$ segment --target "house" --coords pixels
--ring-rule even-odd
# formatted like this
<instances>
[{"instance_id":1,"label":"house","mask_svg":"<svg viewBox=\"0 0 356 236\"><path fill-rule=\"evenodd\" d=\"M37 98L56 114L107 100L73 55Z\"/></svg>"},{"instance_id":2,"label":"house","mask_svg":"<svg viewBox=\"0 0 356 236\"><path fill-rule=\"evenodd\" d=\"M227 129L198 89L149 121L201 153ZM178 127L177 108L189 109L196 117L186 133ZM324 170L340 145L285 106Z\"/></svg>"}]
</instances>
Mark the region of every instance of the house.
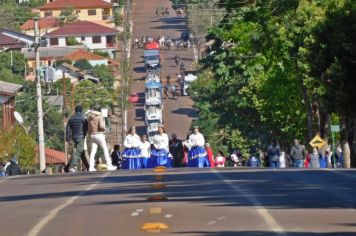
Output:
<instances>
[{"instance_id":1,"label":"house","mask_svg":"<svg viewBox=\"0 0 356 236\"><path fill-rule=\"evenodd\" d=\"M0 51L8 51L6 50L21 51L23 47L24 48L25 48L34 43L34 37L13 30L7 29L1 29L0 32Z\"/></svg>"},{"instance_id":2,"label":"house","mask_svg":"<svg viewBox=\"0 0 356 236\"><path fill-rule=\"evenodd\" d=\"M52 47L54 48L46 47L41 47L39 48L40 60L41 65L51 66L57 60L61 59L70 54L80 49L82 49L85 47L82 45L76 45L78 46L64 47ZM23 52L24 56L28 61L28 66L32 71L35 67L35 54L34 50L22 49L22 54Z\"/></svg>"},{"instance_id":3,"label":"house","mask_svg":"<svg viewBox=\"0 0 356 236\"><path fill-rule=\"evenodd\" d=\"M15 109L15 97L18 92L22 89L22 85L15 84L2 81L0 81L0 100L2 117L1 121L2 125L2 129L15 123L14 113Z\"/></svg>"},{"instance_id":4,"label":"house","mask_svg":"<svg viewBox=\"0 0 356 236\"><path fill-rule=\"evenodd\" d=\"M89 50L99 50L108 52L112 54L116 50L117 46L116 36L117 30L91 22L87 21L78 21L66 24L58 29L44 35L45 39L46 37L48 47L61 47L73 45L73 41L76 41L76 43L85 45Z\"/></svg>"},{"instance_id":5,"label":"house","mask_svg":"<svg viewBox=\"0 0 356 236\"><path fill-rule=\"evenodd\" d=\"M41 36L54 30L58 29L59 25L59 23L58 19L54 18L42 18L38 20L39 29L40 33ZM20 27L22 32L28 35L34 36L34 21L33 19L29 19Z\"/></svg>"},{"instance_id":6,"label":"house","mask_svg":"<svg viewBox=\"0 0 356 236\"><path fill-rule=\"evenodd\" d=\"M39 7L40 13L40 18L47 17L59 17L62 11L70 7L74 9L78 20L86 20L100 24L105 25L114 26L112 19L113 14L112 13L112 4L106 1L100 0L54 0L56 1L51 1L44 5Z\"/></svg>"},{"instance_id":7,"label":"house","mask_svg":"<svg viewBox=\"0 0 356 236\"><path fill-rule=\"evenodd\" d=\"M90 64L90 65L94 67L97 65L106 65L106 67L109 63L109 60L106 58L95 54L84 50L83 49L79 49L79 50L72 52L74 53L69 54L62 59L67 59L72 61L73 63L77 61L82 59L86 59Z\"/></svg>"},{"instance_id":8,"label":"house","mask_svg":"<svg viewBox=\"0 0 356 236\"><path fill-rule=\"evenodd\" d=\"M72 81L70 82L73 83L77 82L81 80L90 80L96 83L97 83L101 80L98 78L94 77L94 76L87 73L87 72L80 69L74 66L64 62L65 63L63 63L55 68L56 69L54 82L58 80L64 78L62 77L68 78Z\"/></svg>"},{"instance_id":9,"label":"house","mask_svg":"<svg viewBox=\"0 0 356 236\"><path fill-rule=\"evenodd\" d=\"M62 95L48 95L43 97L46 102L47 102L50 107L54 107L60 112L64 111L63 110L64 104L64 99Z\"/></svg>"}]
</instances>

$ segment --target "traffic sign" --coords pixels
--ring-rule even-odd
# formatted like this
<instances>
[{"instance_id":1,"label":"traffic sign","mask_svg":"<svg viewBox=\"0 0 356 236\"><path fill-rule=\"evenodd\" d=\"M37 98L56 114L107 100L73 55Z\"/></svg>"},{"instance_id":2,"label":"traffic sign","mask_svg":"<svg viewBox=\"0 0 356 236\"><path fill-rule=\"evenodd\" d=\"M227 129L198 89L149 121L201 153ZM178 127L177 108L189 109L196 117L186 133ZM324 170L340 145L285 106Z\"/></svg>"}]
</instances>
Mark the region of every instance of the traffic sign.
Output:
<instances>
[{"instance_id":1,"label":"traffic sign","mask_svg":"<svg viewBox=\"0 0 356 236\"><path fill-rule=\"evenodd\" d=\"M340 126L338 125L331 125L331 132L340 132Z\"/></svg>"},{"instance_id":2,"label":"traffic sign","mask_svg":"<svg viewBox=\"0 0 356 236\"><path fill-rule=\"evenodd\" d=\"M325 143L323 139L318 135L316 135L310 142L309 144L314 148L319 148L319 149L323 147Z\"/></svg>"}]
</instances>

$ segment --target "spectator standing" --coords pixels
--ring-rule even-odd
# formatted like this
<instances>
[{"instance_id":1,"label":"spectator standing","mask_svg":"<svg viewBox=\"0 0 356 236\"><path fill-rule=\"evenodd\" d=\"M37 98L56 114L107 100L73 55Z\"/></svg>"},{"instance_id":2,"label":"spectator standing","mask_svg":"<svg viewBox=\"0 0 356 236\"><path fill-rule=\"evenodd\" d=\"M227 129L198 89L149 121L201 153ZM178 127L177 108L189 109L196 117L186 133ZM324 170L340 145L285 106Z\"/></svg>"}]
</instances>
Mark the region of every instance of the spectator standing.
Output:
<instances>
[{"instance_id":1,"label":"spectator standing","mask_svg":"<svg viewBox=\"0 0 356 236\"><path fill-rule=\"evenodd\" d=\"M240 154L238 150L234 150L230 157L232 164L233 162L233 167L238 167L240 165L240 161L239 154Z\"/></svg>"},{"instance_id":2,"label":"spectator standing","mask_svg":"<svg viewBox=\"0 0 356 236\"><path fill-rule=\"evenodd\" d=\"M286 168L286 163L285 152L283 151L279 157L279 168Z\"/></svg>"},{"instance_id":3,"label":"spectator standing","mask_svg":"<svg viewBox=\"0 0 356 236\"><path fill-rule=\"evenodd\" d=\"M5 164L2 162L0 162L0 177L6 176L5 175Z\"/></svg>"},{"instance_id":4,"label":"spectator standing","mask_svg":"<svg viewBox=\"0 0 356 236\"><path fill-rule=\"evenodd\" d=\"M181 167L184 165L183 162L184 155L183 150L183 145L181 140L176 137L178 136L174 133L173 133L170 140L169 141L169 151L173 157L173 166L176 167Z\"/></svg>"},{"instance_id":5,"label":"spectator standing","mask_svg":"<svg viewBox=\"0 0 356 236\"><path fill-rule=\"evenodd\" d=\"M299 144L299 142L296 138L294 141L294 144L291 149L291 154L290 154L292 159L293 165L293 167L298 168L303 168L303 166L304 160L306 156L306 153L304 145Z\"/></svg>"},{"instance_id":6,"label":"spectator standing","mask_svg":"<svg viewBox=\"0 0 356 236\"><path fill-rule=\"evenodd\" d=\"M86 168L89 170L89 164L86 158L84 149L85 143L85 137L87 133L88 129L88 123L85 117L82 113L82 106L79 105L75 107L75 114L70 117L67 124L66 129L66 142L69 143L71 139L74 143L75 150L68 163L64 168L64 172L75 172L74 166L76 165L79 159L81 159Z\"/></svg>"},{"instance_id":7,"label":"spectator standing","mask_svg":"<svg viewBox=\"0 0 356 236\"><path fill-rule=\"evenodd\" d=\"M117 143L114 147L114 149L112 153L111 152L112 165L117 167L117 169L120 169L122 164L122 160L120 150L120 145L118 144Z\"/></svg>"},{"instance_id":8,"label":"spectator standing","mask_svg":"<svg viewBox=\"0 0 356 236\"><path fill-rule=\"evenodd\" d=\"M21 170L18 164L18 161L16 157L15 156L11 159L10 164L6 169L6 174L7 176L11 176L20 175L21 174Z\"/></svg>"},{"instance_id":9,"label":"spectator standing","mask_svg":"<svg viewBox=\"0 0 356 236\"><path fill-rule=\"evenodd\" d=\"M205 143L205 147L207 154L208 160L210 164L210 167L215 168L215 160L214 156L213 151L209 143Z\"/></svg>"},{"instance_id":10,"label":"spectator standing","mask_svg":"<svg viewBox=\"0 0 356 236\"><path fill-rule=\"evenodd\" d=\"M106 162L107 168L109 171L118 169L117 168L117 167L112 165L112 161L110 157L109 151L107 146L104 131L105 133L105 126L102 114L101 113L101 107L99 106L95 106L94 111L90 111L88 120L91 145L90 161L89 162L90 166L89 171L96 171L95 166L94 168L95 162L95 156L97 151L98 145L103 150L104 156Z\"/></svg>"},{"instance_id":11,"label":"spectator standing","mask_svg":"<svg viewBox=\"0 0 356 236\"><path fill-rule=\"evenodd\" d=\"M281 151L279 146L277 140L273 140L271 145L268 147L267 156L268 154L269 163L269 167L276 168L280 167L279 166L279 158L281 154Z\"/></svg>"},{"instance_id":12,"label":"spectator standing","mask_svg":"<svg viewBox=\"0 0 356 236\"><path fill-rule=\"evenodd\" d=\"M216 167L220 168L221 167L225 167L226 158L224 156L222 152L223 151L218 151L218 153L215 159L215 163Z\"/></svg>"},{"instance_id":13,"label":"spectator standing","mask_svg":"<svg viewBox=\"0 0 356 236\"><path fill-rule=\"evenodd\" d=\"M147 139L147 135L143 135L142 134L140 147L142 159L141 166L143 168L148 168L148 164L150 157L151 149L151 145L148 141Z\"/></svg>"},{"instance_id":14,"label":"spectator standing","mask_svg":"<svg viewBox=\"0 0 356 236\"><path fill-rule=\"evenodd\" d=\"M251 155L247 162L247 166L249 167L256 168L261 166L261 163L259 158L254 155Z\"/></svg>"},{"instance_id":15,"label":"spectator standing","mask_svg":"<svg viewBox=\"0 0 356 236\"><path fill-rule=\"evenodd\" d=\"M328 160L327 158L328 152L327 150L325 155L320 155L319 164L320 162L320 168L328 168Z\"/></svg>"},{"instance_id":16,"label":"spectator standing","mask_svg":"<svg viewBox=\"0 0 356 236\"><path fill-rule=\"evenodd\" d=\"M336 161L336 168L343 168L343 155L342 150L340 145L338 145L336 149L335 155Z\"/></svg>"},{"instance_id":17,"label":"spectator standing","mask_svg":"<svg viewBox=\"0 0 356 236\"><path fill-rule=\"evenodd\" d=\"M313 148L313 152L310 155L310 167L313 168L320 168L320 160L321 156L319 150L317 148Z\"/></svg>"}]
</instances>

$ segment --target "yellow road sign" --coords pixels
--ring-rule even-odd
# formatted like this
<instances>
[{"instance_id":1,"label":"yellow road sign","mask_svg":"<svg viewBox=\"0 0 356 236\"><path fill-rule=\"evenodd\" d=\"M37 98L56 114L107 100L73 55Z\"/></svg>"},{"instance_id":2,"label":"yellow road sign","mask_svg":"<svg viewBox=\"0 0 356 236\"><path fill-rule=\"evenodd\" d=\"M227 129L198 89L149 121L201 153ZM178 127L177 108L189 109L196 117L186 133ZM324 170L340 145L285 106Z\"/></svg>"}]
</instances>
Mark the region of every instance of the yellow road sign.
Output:
<instances>
[{"instance_id":1,"label":"yellow road sign","mask_svg":"<svg viewBox=\"0 0 356 236\"><path fill-rule=\"evenodd\" d=\"M323 147L325 144L324 140L318 135L316 135L310 142L309 144L314 148L319 148L319 149Z\"/></svg>"}]
</instances>

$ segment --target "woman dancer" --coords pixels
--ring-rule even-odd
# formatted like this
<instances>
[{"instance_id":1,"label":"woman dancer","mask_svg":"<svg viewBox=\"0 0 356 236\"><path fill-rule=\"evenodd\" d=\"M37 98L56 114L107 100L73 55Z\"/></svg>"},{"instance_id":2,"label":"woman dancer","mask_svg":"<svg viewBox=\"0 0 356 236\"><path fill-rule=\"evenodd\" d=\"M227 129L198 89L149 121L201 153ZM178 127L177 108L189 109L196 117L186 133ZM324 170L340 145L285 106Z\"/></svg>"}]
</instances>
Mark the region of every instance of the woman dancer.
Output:
<instances>
[{"instance_id":1,"label":"woman dancer","mask_svg":"<svg viewBox=\"0 0 356 236\"><path fill-rule=\"evenodd\" d=\"M165 132L165 128L161 125L158 129L158 134L155 135L153 139L153 147L154 147L151 152L150 163L150 167L163 166L170 168L172 167L172 161L170 156L169 158L169 140L168 136Z\"/></svg>"},{"instance_id":2,"label":"woman dancer","mask_svg":"<svg viewBox=\"0 0 356 236\"><path fill-rule=\"evenodd\" d=\"M188 155L188 166L191 167L200 167L198 168L206 167L210 167L209 161L207 157L207 153L204 147L205 141L204 137L203 136L199 131L199 127L194 127L193 129L193 133L189 136L189 140L187 141L188 145L190 148Z\"/></svg>"},{"instance_id":3,"label":"woman dancer","mask_svg":"<svg viewBox=\"0 0 356 236\"><path fill-rule=\"evenodd\" d=\"M122 168L125 169L140 169L142 165L141 160L141 152L140 147L141 143L140 138L136 133L136 131L135 127L131 127L129 130L128 134L125 138L124 143L124 150L122 156L124 159Z\"/></svg>"},{"instance_id":4,"label":"woman dancer","mask_svg":"<svg viewBox=\"0 0 356 236\"><path fill-rule=\"evenodd\" d=\"M140 147L141 151L142 164L142 168L148 168L149 158L150 160L151 145L147 140L147 135L142 135L141 139L141 143Z\"/></svg>"}]
</instances>

